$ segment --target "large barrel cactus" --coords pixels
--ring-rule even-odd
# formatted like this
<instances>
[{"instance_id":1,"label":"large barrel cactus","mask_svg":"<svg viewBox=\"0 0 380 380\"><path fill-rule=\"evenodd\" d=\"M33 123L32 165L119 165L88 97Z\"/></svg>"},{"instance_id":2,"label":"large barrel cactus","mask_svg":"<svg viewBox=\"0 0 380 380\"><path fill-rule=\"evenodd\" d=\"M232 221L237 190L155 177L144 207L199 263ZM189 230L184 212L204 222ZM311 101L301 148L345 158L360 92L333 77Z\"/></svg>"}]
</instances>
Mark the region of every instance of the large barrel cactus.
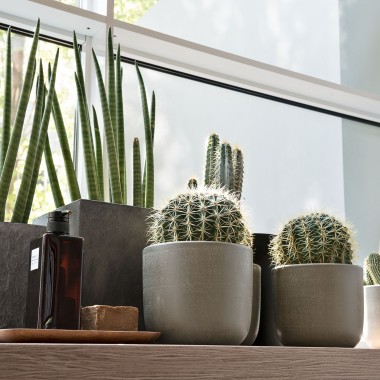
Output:
<instances>
[{"instance_id":1,"label":"large barrel cactus","mask_svg":"<svg viewBox=\"0 0 380 380\"><path fill-rule=\"evenodd\" d=\"M150 241L154 244L159 243L182 241L215 241L236 243L246 245L252 247L252 236L247 226L239 206L237 198L232 194L220 188L207 188L200 190L193 188L185 192L170 200L166 206L161 210L154 211L150 217L150 227L148 233Z\"/></svg>"},{"instance_id":2,"label":"large barrel cactus","mask_svg":"<svg viewBox=\"0 0 380 380\"><path fill-rule=\"evenodd\" d=\"M365 284L368 285L380 285L380 254L376 253L371 253L365 260L364 266L365 280Z\"/></svg>"},{"instance_id":3,"label":"large barrel cactus","mask_svg":"<svg viewBox=\"0 0 380 380\"><path fill-rule=\"evenodd\" d=\"M352 264L355 244L353 232L349 226L335 217L325 213L315 212L292 219L282 227L278 235L273 238L270 244L270 252L273 261L276 266L291 264L322 263L341 263Z\"/></svg>"}]
</instances>

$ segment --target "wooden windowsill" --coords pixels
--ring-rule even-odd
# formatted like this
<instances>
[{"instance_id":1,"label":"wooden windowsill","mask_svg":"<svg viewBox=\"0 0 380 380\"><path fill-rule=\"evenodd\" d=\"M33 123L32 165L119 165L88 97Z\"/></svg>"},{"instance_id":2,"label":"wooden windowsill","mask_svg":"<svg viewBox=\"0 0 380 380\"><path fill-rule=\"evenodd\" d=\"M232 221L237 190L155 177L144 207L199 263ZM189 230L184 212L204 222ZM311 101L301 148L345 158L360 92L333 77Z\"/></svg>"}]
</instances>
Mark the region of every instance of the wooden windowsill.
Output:
<instances>
[{"instance_id":1,"label":"wooden windowsill","mask_svg":"<svg viewBox=\"0 0 380 380\"><path fill-rule=\"evenodd\" d=\"M110 345L88 344L0 344L0 379L58 379L62 378L71 379L117 379L121 378L156 379L197 379L206 378L211 379L286 378L309 379L380 379L380 350L366 349L285 347L208 346L154 345Z\"/></svg>"}]
</instances>

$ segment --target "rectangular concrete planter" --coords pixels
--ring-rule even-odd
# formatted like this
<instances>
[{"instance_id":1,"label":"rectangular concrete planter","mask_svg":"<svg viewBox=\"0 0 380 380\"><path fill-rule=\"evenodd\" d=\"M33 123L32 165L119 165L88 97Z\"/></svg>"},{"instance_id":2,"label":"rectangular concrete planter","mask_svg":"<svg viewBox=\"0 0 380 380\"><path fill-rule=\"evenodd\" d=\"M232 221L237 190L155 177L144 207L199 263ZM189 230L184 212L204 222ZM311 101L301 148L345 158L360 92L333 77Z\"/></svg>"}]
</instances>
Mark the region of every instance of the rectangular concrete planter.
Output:
<instances>
[{"instance_id":1,"label":"rectangular concrete planter","mask_svg":"<svg viewBox=\"0 0 380 380\"><path fill-rule=\"evenodd\" d=\"M79 200L60 208L70 210L70 235L84 237L84 252L82 298L82 306L97 305L124 306L136 306L139 310L139 330L144 330L142 287L142 251L147 244L146 229L146 219L151 209L87 200ZM47 214L33 220L33 224L47 225Z\"/></svg>"},{"instance_id":2,"label":"rectangular concrete planter","mask_svg":"<svg viewBox=\"0 0 380 380\"><path fill-rule=\"evenodd\" d=\"M24 327L25 321L25 313L28 275L29 267L29 253L30 241L42 235L46 231L46 227L25 224L1 222L0 225L0 318L0 328L20 328Z\"/></svg>"}]
</instances>

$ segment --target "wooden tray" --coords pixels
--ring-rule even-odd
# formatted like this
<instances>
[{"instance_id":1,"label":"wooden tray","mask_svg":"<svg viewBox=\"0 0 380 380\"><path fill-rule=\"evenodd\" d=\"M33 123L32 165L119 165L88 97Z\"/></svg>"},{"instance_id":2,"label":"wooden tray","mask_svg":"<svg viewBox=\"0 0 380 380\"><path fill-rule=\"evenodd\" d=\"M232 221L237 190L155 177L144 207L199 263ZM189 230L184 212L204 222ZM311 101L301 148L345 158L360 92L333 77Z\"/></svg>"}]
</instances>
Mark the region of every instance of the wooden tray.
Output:
<instances>
[{"instance_id":1,"label":"wooden tray","mask_svg":"<svg viewBox=\"0 0 380 380\"><path fill-rule=\"evenodd\" d=\"M154 343L160 335L160 332L137 331L109 331L87 330L65 330L53 329L49 330L37 329L0 329L0 343L83 343L116 344L143 344Z\"/></svg>"}]
</instances>

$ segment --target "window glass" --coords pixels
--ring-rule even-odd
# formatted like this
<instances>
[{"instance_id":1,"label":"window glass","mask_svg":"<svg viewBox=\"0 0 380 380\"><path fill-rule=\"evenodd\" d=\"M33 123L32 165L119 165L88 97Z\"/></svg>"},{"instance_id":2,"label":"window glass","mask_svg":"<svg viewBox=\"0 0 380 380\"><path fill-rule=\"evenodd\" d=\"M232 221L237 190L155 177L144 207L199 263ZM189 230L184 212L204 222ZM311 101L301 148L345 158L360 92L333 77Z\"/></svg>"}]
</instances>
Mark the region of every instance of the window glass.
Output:
<instances>
[{"instance_id":1,"label":"window glass","mask_svg":"<svg viewBox=\"0 0 380 380\"><path fill-rule=\"evenodd\" d=\"M245 176L243 188L243 205L250 210L254 231L259 232L274 233L279 222L307 209L320 208L332 209L344 215L344 196L342 142L342 122L340 118L311 111L221 88L149 70L142 69L149 99L154 88L156 95L156 124L154 145L156 178L156 203L158 207L170 196L185 189L188 180L193 174L203 183L207 138L213 132L217 133L222 141L227 140L232 146L237 145L243 150L245 165ZM124 98L127 136L126 140L130 185L132 169L131 156L133 137L139 137L142 152L144 152L144 131L139 90L134 67L128 64L124 64Z\"/></svg>"},{"instance_id":2,"label":"window glass","mask_svg":"<svg viewBox=\"0 0 380 380\"><path fill-rule=\"evenodd\" d=\"M104 15L108 14L107 13L107 1L109 0L53 0L55 1L63 3L68 5L80 7L81 8L87 10Z\"/></svg>"},{"instance_id":3,"label":"window glass","mask_svg":"<svg viewBox=\"0 0 380 380\"><path fill-rule=\"evenodd\" d=\"M203 183L207 137L214 132L219 134L221 140L240 146L244 155L244 177L242 205L247 212L254 232L275 234L280 223L303 212L323 209L342 217L346 216L356 229L359 244L358 263L363 264L364 258L369 252L378 250L380 235L380 203L377 198L380 185L380 174L377 164L380 160L380 128L317 112L169 75L142 68L149 101L153 89L156 95L156 121L154 149L155 161L155 206L160 207L172 196L185 190L189 177L196 175L199 183ZM132 194L132 142L134 137L139 137L143 160L145 155L144 132L139 89L134 66L124 63L124 81L123 86L125 109L127 163L129 194Z\"/></svg>"},{"instance_id":4,"label":"window glass","mask_svg":"<svg viewBox=\"0 0 380 380\"><path fill-rule=\"evenodd\" d=\"M115 0L114 5L114 18L123 21L130 23L137 23L140 19L142 17L153 7L160 1L158 0Z\"/></svg>"},{"instance_id":5,"label":"window glass","mask_svg":"<svg viewBox=\"0 0 380 380\"><path fill-rule=\"evenodd\" d=\"M380 10L380 2L376 0L359 1L345 0L323 0L315 1L293 0L160 0L154 4L150 1L115 0L115 17L130 22L135 22L141 26L190 41L306 75L371 92L380 93L380 77L377 69L380 65L380 59L378 39L378 17ZM149 11L132 21L128 19L127 10L131 8L134 12L137 3L151 5Z\"/></svg>"},{"instance_id":6,"label":"window glass","mask_svg":"<svg viewBox=\"0 0 380 380\"><path fill-rule=\"evenodd\" d=\"M71 96L75 91L74 73L75 65L73 49L60 46L60 55L56 83L56 90L65 124L70 146L73 147L75 109L76 105L76 97ZM13 34L12 36L12 123L17 105L31 44L31 38ZM10 194L7 200L6 213L6 221L10 220L14 204L20 183L26 157L33 116L33 108L35 100L35 84L34 84L25 120L16 166L12 180ZM30 220L55 208L54 202L51 191L44 156L42 161L35 195ZM63 196L66 203L70 202L65 171L59 142L53 118L51 117L48 131L52 153ZM39 41L38 58L43 60L45 79L47 83L47 68L48 62L53 63L58 46L52 43ZM4 62L6 31L0 30L0 62ZM2 104L4 93L4 64L0 64L0 104ZM2 125L2 107L0 107L0 137Z\"/></svg>"}]
</instances>

